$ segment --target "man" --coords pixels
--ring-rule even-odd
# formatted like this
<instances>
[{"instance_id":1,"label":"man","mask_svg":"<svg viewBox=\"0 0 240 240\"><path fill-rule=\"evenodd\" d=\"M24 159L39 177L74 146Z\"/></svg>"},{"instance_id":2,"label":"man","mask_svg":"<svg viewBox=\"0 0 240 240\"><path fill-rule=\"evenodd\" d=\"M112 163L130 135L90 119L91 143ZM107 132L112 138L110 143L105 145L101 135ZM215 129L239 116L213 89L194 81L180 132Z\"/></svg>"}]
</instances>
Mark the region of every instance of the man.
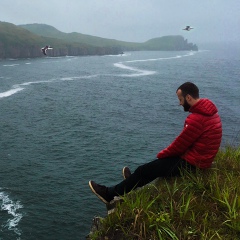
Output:
<instances>
[{"instance_id":1,"label":"man","mask_svg":"<svg viewBox=\"0 0 240 240\"><path fill-rule=\"evenodd\" d=\"M141 187L149 183L159 177L164 177L179 176L183 170L194 172L197 168L202 169L210 168L220 146L222 135L222 124L216 106L208 99L203 99L199 98L199 90L197 86L190 82L186 82L179 87L176 92L180 105L184 107L184 111L188 111L192 114L189 114L185 121L184 128L180 134L169 146L158 153L156 159L150 162L140 166L132 174L128 167L123 168L123 175L125 180L114 186L108 187L98 184L93 181L89 181L89 185L92 191L106 204L113 200L115 196L121 196L138 187Z\"/></svg>"}]
</instances>

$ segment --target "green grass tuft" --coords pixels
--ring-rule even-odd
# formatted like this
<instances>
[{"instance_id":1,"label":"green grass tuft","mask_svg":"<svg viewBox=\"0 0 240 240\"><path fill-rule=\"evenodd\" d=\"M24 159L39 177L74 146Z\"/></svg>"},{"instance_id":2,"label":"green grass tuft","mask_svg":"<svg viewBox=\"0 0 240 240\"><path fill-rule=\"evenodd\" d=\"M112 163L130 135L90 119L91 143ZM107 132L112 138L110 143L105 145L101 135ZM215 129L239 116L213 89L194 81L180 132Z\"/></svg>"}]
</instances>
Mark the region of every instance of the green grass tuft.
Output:
<instances>
[{"instance_id":1,"label":"green grass tuft","mask_svg":"<svg viewBox=\"0 0 240 240\"><path fill-rule=\"evenodd\" d=\"M235 240L240 239L240 147L234 148L229 146L218 152L212 168L207 170L200 170L195 174L183 174L183 176L169 179L160 179L136 191L131 192L123 197L124 202L118 205L115 212L107 216L102 222L100 230L95 232L91 235L91 239L112 239L116 240L120 239L131 240L159 239L166 240L215 240L219 239L228 240Z\"/></svg>"}]
</instances>

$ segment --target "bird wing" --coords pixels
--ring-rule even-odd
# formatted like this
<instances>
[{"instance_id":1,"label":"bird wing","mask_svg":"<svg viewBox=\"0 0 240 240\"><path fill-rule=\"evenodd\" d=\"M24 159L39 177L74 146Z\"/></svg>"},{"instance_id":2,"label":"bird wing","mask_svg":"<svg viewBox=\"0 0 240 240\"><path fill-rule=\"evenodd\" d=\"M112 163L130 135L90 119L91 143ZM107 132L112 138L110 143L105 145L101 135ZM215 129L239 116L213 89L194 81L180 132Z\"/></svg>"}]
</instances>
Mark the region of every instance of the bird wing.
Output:
<instances>
[{"instance_id":1,"label":"bird wing","mask_svg":"<svg viewBox=\"0 0 240 240\"><path fill-rule=\"evenodd\" d=\"M46 53L47 49L43 48L41 49L43 54L46 55L48 55Z\"/></svg>"}]
</instances>

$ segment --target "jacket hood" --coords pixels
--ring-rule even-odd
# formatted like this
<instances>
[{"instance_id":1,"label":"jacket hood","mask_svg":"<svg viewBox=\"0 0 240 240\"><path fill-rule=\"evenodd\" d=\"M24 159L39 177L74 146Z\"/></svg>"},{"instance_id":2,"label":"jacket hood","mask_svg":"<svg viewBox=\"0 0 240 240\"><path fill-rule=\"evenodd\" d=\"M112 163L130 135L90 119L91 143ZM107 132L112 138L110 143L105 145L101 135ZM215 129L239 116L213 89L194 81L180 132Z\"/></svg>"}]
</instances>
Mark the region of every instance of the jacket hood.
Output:
<instances>
[{"instance_id":1,"label":"jacket hood","mask_svg":"<svg viewBox=\"0 0 240 240\"><path fill-rule=\"evenodd\" d=\"M213 102L208 99L201 99L189 109L189 112L194 113L198 113L204 115L211 116L217 113L218 112L217 108Z\"/></svg>"}]
</instances>

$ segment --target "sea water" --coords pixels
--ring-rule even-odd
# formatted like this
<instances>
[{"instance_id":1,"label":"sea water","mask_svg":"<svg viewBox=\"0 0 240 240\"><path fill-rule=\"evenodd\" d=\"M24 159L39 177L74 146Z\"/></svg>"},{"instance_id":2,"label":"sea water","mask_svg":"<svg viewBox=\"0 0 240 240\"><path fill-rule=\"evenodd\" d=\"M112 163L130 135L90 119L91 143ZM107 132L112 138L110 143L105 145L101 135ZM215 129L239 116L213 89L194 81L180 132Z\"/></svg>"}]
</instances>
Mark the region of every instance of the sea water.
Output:
<instances>
[{"instance_id":1,"label":"sea water","mask_svg":"<svg viewBox=\"0 0 240 240\"><path fill-rule=\"evenodd\" d=\"M197 52L163 52L159 51L149 52L127 52L123 55L111 56L65 57L53 58L47 57L35 59L9 59L0 61L0 240L35 240L84 239L89 232L92 219L95 215L106 216L106 207L91 191L88 186L88 180L94 180L101 184L112 185L122 180L121 168L127 164L133 171L137 166L155 158L157 152L168 146L181 131L187 114L179 104L175 91L184 81L191 81L199 85L201 98L210 98L217 106L222 119L223 127L222 147L228 144L239 145L240 106L240 56L234 49L216 50L203 49Z\"/></svg>"}]
</instances>

